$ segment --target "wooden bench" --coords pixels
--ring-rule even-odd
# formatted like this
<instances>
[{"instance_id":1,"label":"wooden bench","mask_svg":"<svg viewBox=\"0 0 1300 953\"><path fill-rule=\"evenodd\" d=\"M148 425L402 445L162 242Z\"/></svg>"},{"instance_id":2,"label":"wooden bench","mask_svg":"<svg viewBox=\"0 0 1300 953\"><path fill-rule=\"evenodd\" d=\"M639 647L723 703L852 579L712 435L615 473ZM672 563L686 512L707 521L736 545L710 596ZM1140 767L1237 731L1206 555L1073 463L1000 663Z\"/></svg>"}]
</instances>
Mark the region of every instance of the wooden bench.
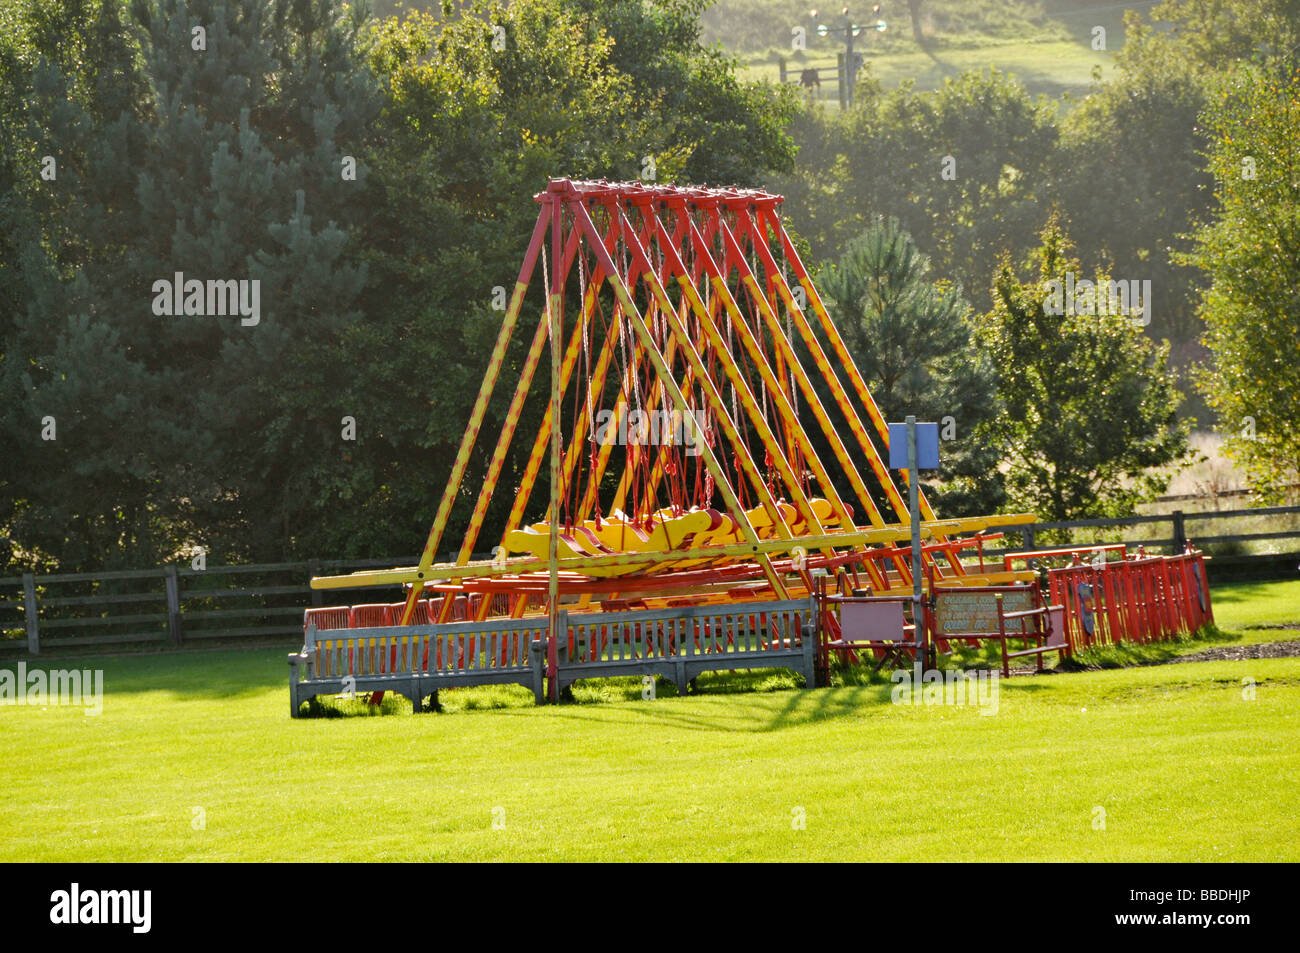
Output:
<instances>
[{"instance_id":1,"label":"wooden bench","mask_svg":"<svg viewBox=\"0 0 1300 953\"><path fill-rule=\"evenodd\" d=\"M301 704L319 695L392 691L408 697L418 713L424 699L444 688L496 684L519 684L533 691L537 702L542 702L547 619L501 619L482 622L320 629L309 619L302 650L288 655L291 714L298 718Z\"/></svg>"},{"instance_id":2,"label":"wooden bench","mask_svg":"<svg viewBox=\"0 0 1300 953\"><path fill-rule=\"evenodd\" d=\"M812 597L805 599L586 614L561 612L559 631L566 634L558 644L555 695L578 679L659 674L674 682L683 695L692 681L703 671L788 667L803 675L809 688L815 684L817 605Z\"/></svg>"},{"instance_id":3,"label":"wooden bench","mask_svg":"<svg viewBox=\"0 0 1300 953\"><path fill-rule=\"evenodd\" d=\"M577 679L659 674L675 682L682 693L702 671L786 667L803 674L809 687L814 686L817 614L815 599L793 600L583 614L560 611L558 629L563 634L555 648L556 670L551 688L553 697ZM318 628L316 621L337 625L337 618L309 615L302 651L289 654L291 714L298 718L302 703L319 695L390 691L405 695L420 712L423 699L444 688L516 682L530 689L541 704L550 636L546 617L399 626L386 625L361 628Z\"/></svg>"}]
</instances>

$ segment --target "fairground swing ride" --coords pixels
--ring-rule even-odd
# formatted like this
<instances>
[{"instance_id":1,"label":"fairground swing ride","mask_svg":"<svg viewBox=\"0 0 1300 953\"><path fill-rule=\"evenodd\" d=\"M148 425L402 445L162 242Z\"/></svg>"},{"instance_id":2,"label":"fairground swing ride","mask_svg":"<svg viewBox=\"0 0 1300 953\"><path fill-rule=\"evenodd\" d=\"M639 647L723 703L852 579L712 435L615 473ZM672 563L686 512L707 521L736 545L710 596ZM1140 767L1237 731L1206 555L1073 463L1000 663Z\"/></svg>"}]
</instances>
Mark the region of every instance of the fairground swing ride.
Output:
<instances>
[{"instance_id":1,"label":"fairground swing ride","mask_svg":"<svg viewBox=\"0 0 1300 953\"><path fill-rule=\"evenodd\" d=\"M908 505L884 462L889 430L777 213L782 197L765 191L555 179L536 198L541 210L418 566L312 579L314 589L405 586L405 601L359 624L406 625L546 617L553 637L559 611L610 611L795 599L821 591L911 593ZM539 285L545 302L455 560L434 561L478 437L527 293ZM960 555L1002 535L996 528L1033 521L1029 513L940 521L921 493L924 573L949 585L983 586L1032 579L1030 573L968 569ZM549 401L522 474L493 560L471 559L545 351L550 355ZM543 463L549 463L549 502L533 501ZM833 422L821 394L834 402L840 423Z\"/></svg>"},{"instance_id":2,"label":"fairground swing ride","mask_svg":"<svg viewBox=\"0 0 1300 953\"><path fill-rule=\"evenodd\" d=\"M955 645L998 645L1005 676L1013 659L1076 651L1090 645L1175 638L1213 621L1204 554L1184 542L1167 556L1128 552L1125 544L1005 551L1000 566L986 567L984 546L1010 527L1034 522L1031 513L941 520L909 477L921 464L916 429L890 454L890 431L777 214L782 197L763 191L555 179L536 197L541 209L420 561L411 567L314 578L316 590L404 587L402 601L306 609L303 650L289 655L291 712L321 694L401 692L419 709L443 688L514 682L555 701L576 680L626 675L671 679L685 692L703 672L764 667L794 669L809 686L826 681L830 658L919 667ZM463 538L450 562L434 561L473 452L528 290L541 285L542 309ZM549 398L492 559L472 559L544 352L550 355ZM1029 560L1070 558L1073 564L1047 571L1048 602ZM549 463L549 501L532 501L543 463ZM895 461L907 502L884 460Z\"/></svg>"}]
</instances>

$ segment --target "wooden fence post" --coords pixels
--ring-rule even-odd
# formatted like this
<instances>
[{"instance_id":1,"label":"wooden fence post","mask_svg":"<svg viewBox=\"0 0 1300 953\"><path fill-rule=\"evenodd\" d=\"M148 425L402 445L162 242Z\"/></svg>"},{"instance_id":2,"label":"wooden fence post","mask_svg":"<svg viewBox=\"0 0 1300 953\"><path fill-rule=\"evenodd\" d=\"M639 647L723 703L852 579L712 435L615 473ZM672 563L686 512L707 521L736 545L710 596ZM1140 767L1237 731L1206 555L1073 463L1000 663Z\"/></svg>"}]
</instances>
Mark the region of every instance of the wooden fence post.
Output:
<instances>
[{"instance_id":1,"label":"wooden fence post","mask_svg":"<svg viewBox=\"0 0 1300 953\"><path fill-rule=\"evenodd\" d=\"M786 61L784 57L779 58L779 82L784 85L787 80L787 72Z\"/></svg>"},{"instance_id":2,"label":"wooden fence post","mask_svg":"<svg viewBox=\"0 0 1300 953\"><path fill-rule=\"evenodd\" d=\"M29 654L38 655L40 650L39 640L38 613L34 581L34 574L25 572L22 577L23 581L26 630Z\"/></svg>"},{"instance_id":3,"label":"wooden fence post","mask_svg":"<svg viewBox=\"0 0 1300 953\"><path fill-rule=\"evenodd\" d=\"M1172 514L1172 530L1171 555L1181 555L1186 549L1187 542L1185 528L1184 514L1182 510L1175 510Z\"/></svg>"},{"instance_id":4,"label":"wooden fence post","mask_svg":"<svg viewBox=\"0 0 1300 953\"><path fill-rule=\"evenodd\" d=\"M310 598L313 607L321 607L323 604L322 591L317 589L310 589ZM309 577L314 577L318 575L320 567L315 564L310 564L306 567Z\"/></svg>"},{"instance_id":5,"label":"wooden fence post","mask_svg":"<svg viewBox=\"0 0 1300 953\"><path fill-rule=\"evenodd\" d=\"M165 567L165 585L167 605L169 634L173 645L179 647L182 643L182 630L181 623L178 576L176 567L170 565Z\"/></svg>"},{"instance_id":6,"label":"wooden fence post","mask_svg":"<svg viewBox=\"0 0 1300 953\"><path fill-rule=\"evenodd\" d=\"M837 55L837 66L838 94L840 107L842 111L847 108L847 89L845 69L845 57L842 52Z\"/></svg>"}]
</instances>

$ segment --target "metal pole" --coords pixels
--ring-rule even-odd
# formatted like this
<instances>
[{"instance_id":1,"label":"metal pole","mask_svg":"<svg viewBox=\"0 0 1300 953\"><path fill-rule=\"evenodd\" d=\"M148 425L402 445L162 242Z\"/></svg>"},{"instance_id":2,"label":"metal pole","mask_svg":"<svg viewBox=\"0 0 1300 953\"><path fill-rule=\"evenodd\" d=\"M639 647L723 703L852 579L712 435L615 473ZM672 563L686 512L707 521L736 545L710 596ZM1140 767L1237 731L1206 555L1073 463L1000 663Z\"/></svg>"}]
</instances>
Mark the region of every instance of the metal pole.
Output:
<instances>
[{"instance_id":1,"label":"metal pole","mask_svg":"<svg viewBox=\"0 0 1300 953\"><path fill-rule=\"evenodd\" d=\"M559 632L558 589L558 538L560 501L561 441L560 429L561 413L561 360L560 353L562 334L560 271L562 264L561 228L562 204L559 196L552 193L552 269L550 293L547 303L549 318L551 361L551 407L552 413L550 475L550 520L548 550L548 607L550 640L548 666L548 689L552 700L559 701L557 688Z\"/></svg>"},{"instance_id":2,"label":"metal pole","mask_svg":"<svg viewBox=\"0 0 1300 953\"><path fill-rule=\"evenodd\" d=\"M853 96L855 81L855 68L852 27L852 23L845 25L846 47L845 68L847 72L846 77L847 103L850 108L853 104Z\"/></svg>"},{"instance_id":3,"label":"metal pole","mask_svg":"<svg viewBox=\"0 0 1300 953\"><path fill-rule=\"evenodd\" d=\"M916 417L909 414L906 418L907 436L907 449L909 480L909 506L911 525L911 558L914 604L914 613L919 612L922 593L922 563L921 522L919 509L917 460L918 456L917 447ZM915 626L916 648L916 659L919 664L923 656L924 644L924 627L917 617Z\"/></svg>"}]
</instances>

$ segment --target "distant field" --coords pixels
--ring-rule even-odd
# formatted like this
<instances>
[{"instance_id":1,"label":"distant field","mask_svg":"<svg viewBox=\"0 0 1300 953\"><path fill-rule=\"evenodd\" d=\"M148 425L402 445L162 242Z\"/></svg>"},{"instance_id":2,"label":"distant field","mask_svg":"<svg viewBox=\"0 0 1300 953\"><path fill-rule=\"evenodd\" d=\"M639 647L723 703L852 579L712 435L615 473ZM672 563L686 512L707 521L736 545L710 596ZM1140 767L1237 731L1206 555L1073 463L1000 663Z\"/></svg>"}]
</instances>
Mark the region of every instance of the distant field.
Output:
<instances>
[{"instance_id":1,"label":"distant field","mask_svg":"<svg viewBox=\"0 0 1300 953\"><path fill-rule=\"evenodd\" d=\"M944 80L966 71L994 68L1017 76L1030 92L1056 98L1066 93L1080 97L1088 92L1092 82L1091 71L1099 65L1107 76L1111 65L1111 54L1092 51L1087 45L1070 41L1046 41L1032 44L1011 43L966 49L941 50L933 54L922 52L903 52L868 56L866 62L871 74L887 87L897 86L907 79L913 81L918 89L927 90L940 86ZM746 79L778 81L780 67L775 63L749 61L742 72ZM828 57L810 57L804 62L789 61L787 69L796 77L803 67L831 68L837 64L833 53ZM838 108L835 82L825 81L818 96L832 108Z\"/></svg>"},{"instance_id":2,"label":"distant field","mask_svg":"<svg viewBox=\"0 0 1300 953\"><path fill-rule=\"evenodd\" d=\"M915 40L905 3L883 2L881 15L888 27L883 33L870 29L870 4L851 5L854 21L865 28L854 47L865 54L871 73L888 88L911 79L920 90L935 89L944 79L972 69L995 68L1018 76L1032 94L1084 96L1089 90L1095 66L1108 77L1113 55L1124 43L1123 17L1126 10L1149 11L1153 2L1087 3L1080 0L957 0L923 3L922 44ZM836 66L836 54L845 48L838 34L817 36L816 24L840 25L839 4L830 5L815 21L808 15L811 4L794 0L718 0L704 16L704 41L718 44L740 57L747 78L777 80L779 59L784 58L793 74L806 67L830 68ZM835 82L823 82L821 98L837 109ZM792 28L804 28L806 51L793 50ZM1093 50L1094 28L1104 29L1105 50Z\"/></svg>"},{"instance_id":3,"label":"distant field","mask_svg":"<svg viewBox=\"0 0 1300 953\"><path fill-rule=\"evenodd\" d=\"M1202 662L1014 679L1001 683L996 713L985 717L976 707L891 705L889 683L800 691L783 675L701 677L702 695L642 701L631 679L578 686L579 703L535 708L524 691L476 689L445 693L446 714L412 716L390 697L385 715L291 720L289 714L283 649L102 658L106 691L102 714L93 718L72 707L0 707L0 860L629 860L662 859L1300 861L1300 658ZM1290 583L1215 591L1221 625L1241 626L1300 621L1300 589ZM1294 638L1295 632L1256 630L1250 638ZM1231 632L1215 646L1242 640Z\"/></svg>"}]
</instances>

